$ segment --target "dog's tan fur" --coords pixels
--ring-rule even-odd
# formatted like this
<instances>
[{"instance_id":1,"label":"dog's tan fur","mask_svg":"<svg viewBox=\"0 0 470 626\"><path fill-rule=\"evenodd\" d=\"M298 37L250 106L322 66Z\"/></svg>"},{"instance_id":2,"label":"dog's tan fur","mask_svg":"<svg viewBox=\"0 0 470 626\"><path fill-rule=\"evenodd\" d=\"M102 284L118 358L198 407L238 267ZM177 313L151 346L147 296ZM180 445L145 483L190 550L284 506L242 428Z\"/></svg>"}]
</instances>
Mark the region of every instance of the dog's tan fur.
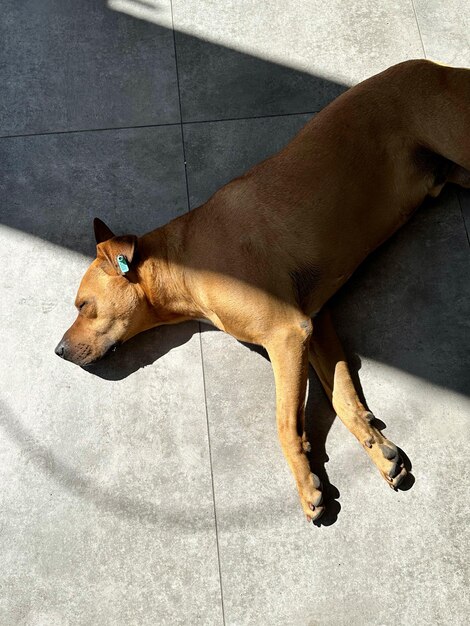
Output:
<instances>
[{"instance_id":1,"label":"dog's tan fur","mask_svg":"<svg viewBox=\"0 0 470 626\"><path fill-rule=\"evenodd\" d=\"M422 60L401 63L347 91L314 117L284 149L220 189L201 207L142 237L115 237L103 223L96 220L97 256L81 282L76 304L82 306L77 319L58 346L59 355L83 366L103 356L110 346L154 326L203 317L238 339L265 346L270 356L276 383L278 431L282 448L296 481L302 506L308 519L317 519L323 511L320 481L310 470L303 424L308 362L312 363L339 417L359 441L388 483L395 488L407 474L396 447L380 433L357 396L339 340L324 306L370 252L379 246L408 219L427 195L436 196L448 180L470 188L470 70L445 67ZM131 270L124 277L116 263L117 254L125 255Z\"/></svg>"}]
</instances>

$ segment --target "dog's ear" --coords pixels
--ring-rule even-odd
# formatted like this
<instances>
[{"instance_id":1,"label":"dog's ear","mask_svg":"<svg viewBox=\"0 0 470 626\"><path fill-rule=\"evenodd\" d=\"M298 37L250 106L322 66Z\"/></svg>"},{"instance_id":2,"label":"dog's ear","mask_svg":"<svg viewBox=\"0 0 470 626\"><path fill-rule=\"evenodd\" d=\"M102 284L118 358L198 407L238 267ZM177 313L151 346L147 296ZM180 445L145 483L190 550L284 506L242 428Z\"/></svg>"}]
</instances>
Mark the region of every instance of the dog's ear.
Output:
<instances>
[{"instance_id":1,"label":"dog's ear","mask_svg":"<svg viewBox=\"0 0 470 626\"><path fill-rule=\"evenodd\" d=\"M112 238L115 236L113 232L110 229L103 221L98 218L94 218L93 224L96 243L99 244Z\"/></svg>"},{"instance_id":2,"label":"dog's ear","mask_svg":"<svg viewBox=\"0 0 470 626\"><path fill-rule=\"evenodd\" d=\"M114 237L97 244L97 258L104 260L103 267L104 271L109 274L127 275L133 268L136 264L137 260L137 237L134 235L125 235L127 236Z\"/></svg>"}]
</instances>

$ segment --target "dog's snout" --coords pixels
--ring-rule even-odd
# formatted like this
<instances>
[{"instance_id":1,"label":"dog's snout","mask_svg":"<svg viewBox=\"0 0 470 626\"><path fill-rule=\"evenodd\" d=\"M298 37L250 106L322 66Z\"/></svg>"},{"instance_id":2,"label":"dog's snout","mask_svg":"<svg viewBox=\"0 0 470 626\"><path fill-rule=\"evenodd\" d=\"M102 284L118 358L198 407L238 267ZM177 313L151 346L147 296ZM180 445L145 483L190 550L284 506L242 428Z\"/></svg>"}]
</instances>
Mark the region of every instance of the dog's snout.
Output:
<instances>
[{"instance_id":1,"label":"dog's snout","mask_svg":"<svg viewBox=\"0 0 470 626\"><path fill-rule=\"evenodd\" d=\"M67 343L63 340L61 340L55 349L55 354L60 357L65 359L66 344Z\"/></svg>"}]
</instances>

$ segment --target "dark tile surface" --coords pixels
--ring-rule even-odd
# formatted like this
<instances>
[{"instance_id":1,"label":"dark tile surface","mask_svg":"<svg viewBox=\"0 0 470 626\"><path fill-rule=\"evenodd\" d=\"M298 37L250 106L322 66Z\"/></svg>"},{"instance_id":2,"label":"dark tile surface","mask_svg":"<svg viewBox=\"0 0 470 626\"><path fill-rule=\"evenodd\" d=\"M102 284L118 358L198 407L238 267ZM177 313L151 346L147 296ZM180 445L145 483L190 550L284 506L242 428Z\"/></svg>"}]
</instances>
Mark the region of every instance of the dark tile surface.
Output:
<instances>
[{"instance_id":1,"label":"dark tile surface","mask_svg":"<svg viewBox=\"0 0 470 626\"><path fill-rule=\"evenodd\" d=\"M287 144L312 116L308 115L287 115L287 116L208 123L184 124L184 134L190 204L191 208L198 206L209 198L219 187L242 174L255 164L273 154Z\"/></svg>"},{"instance_id":2,"label":"dark tile surface","mask_svg":"<svg viewBox=\"0 0 470 626\"><path fill-rule=\"evenodd\" d=\"M0 223L27 232L65 247L87 254L94 254L94 241L92 235L92 218L97 216L106 221L116 233L132 232L142 234L164 223L187 210L187 204L181 134L179 126L74 133L18 138L0 139L0 158L3 170L0 182L0 193L4 200L0 210Z\"/></svg>"},{"instance_id":3,"label":"dark tile surface","mask_svg":"<svg viewBox=\"0 0 470 626\"><path fill-rule=\"evenodd\" d=\"M470 251L455 187L449 186L437 200L428 199L414 217L362 267L342 291L336 302L338 320L351 340L355 350L368 357L414 375L433 384L466 396L470 396L470 345L466 338L470 338Z\"/></svg>"},{"instance_id":4,"label":"dark tile surface","mask_svg":"<svg viewBox=\"0 0 470 626\"><path fill-rule=\"evenodd\" d=\"M177 32L176 37L183 121L213 120L265 115L318 111L346 89L345 85L300 71L219 45Z\"/></svg>"},{"instance_id":5,"label":"dark tile surface","mask_svg":"<svg viewBox=\"0 0 470 626\"><path fill-rule=\"evenodd\" d=\"M173 33L169 29L110 10L104 0L28 0L21 2L6 0L2 5L2 17L0 23L0 83L2 87L0 95L0 134L4 135L179 122L179 111ZM170 11L169 0L159 2L163 13Z\"/></svg>"},{"instance_id":6,"label":"dark tile surface","mask_svg":"<svg viewBox=\"0 0 470 626\"><path fill-rule=\"evenodd\" d=\"M470 190L459 190L458 195L459 200L462 212L462 216L465 224L467 236L470 246Z\"/></svg>"}]
</instances>

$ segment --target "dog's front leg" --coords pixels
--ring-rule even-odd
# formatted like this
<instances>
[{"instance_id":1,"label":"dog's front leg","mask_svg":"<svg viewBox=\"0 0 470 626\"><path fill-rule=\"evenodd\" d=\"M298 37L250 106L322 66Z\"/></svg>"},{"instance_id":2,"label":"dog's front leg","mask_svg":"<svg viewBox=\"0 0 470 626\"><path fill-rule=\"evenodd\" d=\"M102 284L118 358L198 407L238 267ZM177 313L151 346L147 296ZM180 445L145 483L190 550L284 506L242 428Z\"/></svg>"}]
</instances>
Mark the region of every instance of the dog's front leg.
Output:
<instances>
[{"instance_id":1,"label":"dog's front leg","mask_svg":"<svg viewBox=\"0 0 470 626\"><path fill-rule=\"evenodd\" d=\"M319 478L311 472L305 449L308 445L303 434L305 401L308 371L308 349L312 328L311 319L301 319L291 324L278 328L264 345L268 351L274 373L276 388L276 408L278 432L282 449L296 481L302 507L309 521L318 519L323 512L321 487Z\"/></svg>"}]
</instances>

